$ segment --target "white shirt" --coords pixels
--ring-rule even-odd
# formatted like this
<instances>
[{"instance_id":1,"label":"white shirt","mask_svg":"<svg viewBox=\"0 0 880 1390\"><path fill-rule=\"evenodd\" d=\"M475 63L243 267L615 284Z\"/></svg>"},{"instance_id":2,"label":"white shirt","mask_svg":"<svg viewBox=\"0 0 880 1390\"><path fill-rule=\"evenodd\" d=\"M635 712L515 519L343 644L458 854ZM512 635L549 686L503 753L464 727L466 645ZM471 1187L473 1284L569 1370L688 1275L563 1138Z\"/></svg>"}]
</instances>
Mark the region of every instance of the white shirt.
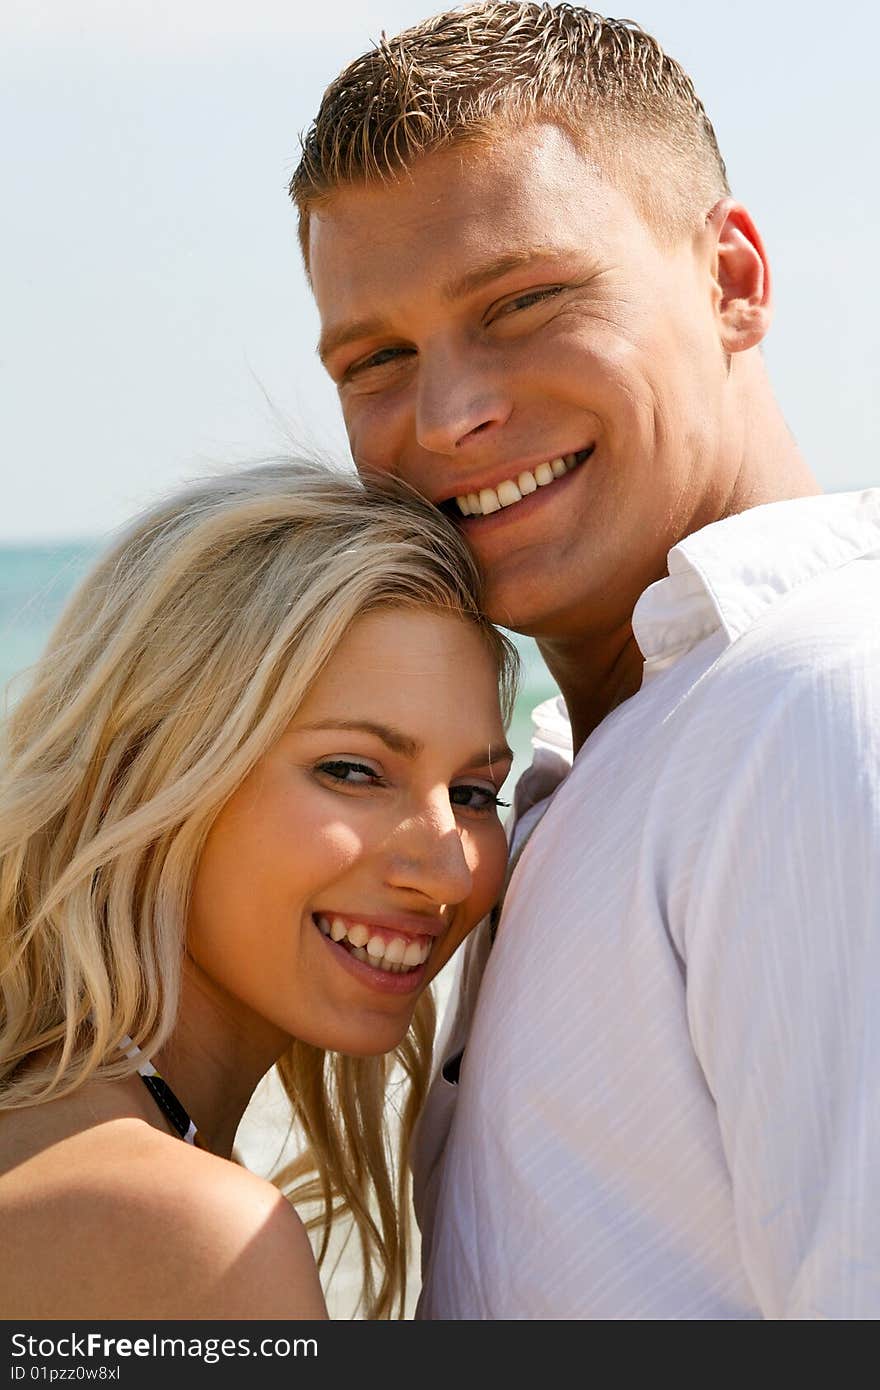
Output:
<instances>
[{"instance_id":1,"label":"white shirt","mask_svg":"<svg viewBox=\"0 0 880 1390\"><path fill-rule=\"evenodd\" d=\"M595 729L551 800L527 814L539 822L514 868L492 952L484 932L469 943L461 973L464 985L441 1062L462 1043L483 962L485 969L457 1087L437 1075L420 1129L414 1170L425 1274L419 1317L464 1319L875 1319L880 1307L880 489L761 506L696 532L669 552L669 575L642 594L632 621L645 666L642 688ZM552 708L554 728L539 731L538 796L565 770L560 709Z\"/></svg>"}]
</instances>

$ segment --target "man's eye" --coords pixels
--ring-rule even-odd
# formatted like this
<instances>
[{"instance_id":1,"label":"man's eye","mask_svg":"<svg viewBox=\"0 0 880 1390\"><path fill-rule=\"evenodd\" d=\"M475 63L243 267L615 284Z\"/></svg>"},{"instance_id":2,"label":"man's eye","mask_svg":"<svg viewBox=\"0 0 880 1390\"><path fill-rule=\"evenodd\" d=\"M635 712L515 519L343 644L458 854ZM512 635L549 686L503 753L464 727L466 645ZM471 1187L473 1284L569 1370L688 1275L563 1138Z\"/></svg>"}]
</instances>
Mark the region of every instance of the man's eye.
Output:
<instances>
[{"instance_id":1,"label":"man's eye","mask_svg":"<svg viewBox=\"0 0 880 1390\"><path fill-rule=\"evenodd\" d=\"M359 373L384 366L407 354L411 350L398 347L388 347L380 350L354 363L344 375L349 378Z\"/></svg>"},{"instance_id":2,"label":"man's eye","mask_svg":"<svg viewBox=\"0 0 880 1390\"><path fill-rule=\"evenodd\" d=\"M498 311L498 316L503 316L510 313L527 309L558 295L562 291L562 286L553 286L534 290L517 296L501 305Z\"/></svg>"},{"instance_id":3,"label":"man's eye","mask_svg":"<svg viewBox=\"0 0 880 1390\"><path fill-rule=\"evenodd\" d=\"M334 759L321 762L315 767L317 771L335 783L351 786L359 786L380 785L384 782L381 774L368 765L351 760L341 759Z\"/></svg>"},{"instance_id":4,"label":"man's eye","mask_svg":"<svg viewBox=\"0 0 880 1390\"><path fill-rule=\"evenodd\" d=\"M486 811L508 806L508 802L501 801L493 788L475 784L462 784L450 788L450 801L453 806L474 811Z\"/></svg>"}]
</instances>

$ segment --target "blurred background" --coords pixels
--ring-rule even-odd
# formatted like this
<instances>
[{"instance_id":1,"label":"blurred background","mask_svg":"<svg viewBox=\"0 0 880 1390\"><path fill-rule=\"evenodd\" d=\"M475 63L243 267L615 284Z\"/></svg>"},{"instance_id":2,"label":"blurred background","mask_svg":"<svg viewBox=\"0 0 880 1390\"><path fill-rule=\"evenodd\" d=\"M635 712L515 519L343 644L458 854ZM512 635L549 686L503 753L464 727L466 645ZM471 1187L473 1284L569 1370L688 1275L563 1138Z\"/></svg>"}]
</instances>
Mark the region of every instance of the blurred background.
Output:
<instances>
[{"instance_id":1,"label":"blurred background","mask_svg":"<svg viewBox=\"0 0 880 1390\"><path fill-rule=\"evenodd\" d=\"M349 458L333 389L315 355L317 319L302 273L287 185L304 131L330 78L385 30L392 34L436 8L423 0L303 5L277 0L6 0L0 12L0 166L4 210L0 225L0 683L14 700L17 675L35 658L64 599L96 551L128 516L185 478L295 448ZM880 302L875 264L880 197L876 175L876 55L880 46L880 7L862 0L837 11L809 0L741 0L734 8L679 0L640 0L633 16L687 67L715 125L735 195L748 205L766 242L775 276L776 320L765 349L770 371L792 431L826 490L868 487L880 478L877 375ZM528 757L529 708L554 688L532 644L522 641L526 677L512 732L518 774ZM242 1133L244 1151L257 1167L283 1138L285 1119L269 1096L261 1124Z\"/></svg>"}]
</instances>

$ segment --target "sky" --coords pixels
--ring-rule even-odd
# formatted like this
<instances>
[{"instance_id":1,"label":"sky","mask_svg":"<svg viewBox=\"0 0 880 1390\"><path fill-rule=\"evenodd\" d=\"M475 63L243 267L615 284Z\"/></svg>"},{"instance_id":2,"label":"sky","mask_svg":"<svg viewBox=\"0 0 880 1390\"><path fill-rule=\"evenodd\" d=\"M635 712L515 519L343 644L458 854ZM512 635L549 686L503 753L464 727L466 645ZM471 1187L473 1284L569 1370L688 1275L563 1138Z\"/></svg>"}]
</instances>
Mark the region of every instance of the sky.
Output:
<instances>
[{"instance_id":1,"label":"sky","mask_svg":"<svg viewBox=\"0 0 880 1390\"><path fill-rule=\"evenodd\" d=\"M188 477L294 448L348 457L334 392L314 354L318 323L301 268L287 183L325 84L385 30L390 34L432 12L431 0L305 5L297 0L5 0L0 13L0 400L0 543L104 536L134 512ZM767 366L789 424L823 486L833 491L880 483L878 224L876 54L880 46L880 6L742 0L735 6L668 0L627 0L626 10L687 67L715 125L735 194L749 207L768 247L775 284L776 318L766 345Z\"/></svg>"}]
</instances>

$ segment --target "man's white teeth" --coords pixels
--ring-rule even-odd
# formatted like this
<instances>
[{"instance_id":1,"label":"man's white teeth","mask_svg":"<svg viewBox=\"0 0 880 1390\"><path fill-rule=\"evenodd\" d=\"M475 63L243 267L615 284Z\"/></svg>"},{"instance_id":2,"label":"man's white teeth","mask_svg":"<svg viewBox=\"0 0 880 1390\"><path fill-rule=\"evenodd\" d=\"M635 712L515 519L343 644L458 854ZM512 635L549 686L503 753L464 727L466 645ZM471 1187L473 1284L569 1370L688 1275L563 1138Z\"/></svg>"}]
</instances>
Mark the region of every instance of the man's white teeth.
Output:
<instances>
[{"instance_id":1,"label":"man's white teeth","mask_svg":"<svg viewBox=\"0 0 880 1390\"><path fill-rule=\"evenodd\" d=\"M355 923L349 926L339 917L328 918L319 914L315 920L322 933L338 943L345 940L351 948L350 952L356 959L391 973L400 973L409 971L426 962L432 944L432 940L408 940L400 936L395 936L389 939L379 935L372 935L364 924Z\"/></svg>"},{"instance_id":2,"label":"man's white teeth","mask_svg":"<svg viewBox=\"0 0 880 1390\"><path fill-rule=\"evenodd\" d=\"M545 486L553 482L555 475L550 463L545 462L541 464L536 468L535 473L536 482L538 486Z\"/></svg>"},{"instance_id":3,"label":"man's white teeth","mask_svg":"<svg viewBox=\"0 0 880 1390\"><path fill-rule=\"evenodd\" d=\"M501 483L496 490L499 504L503 507L510 505L521 500L522 496L521 490L516 482L508 480Z\"/></svg>"},{"instance_id":4,"label":"man's white teeth","mask_svg":"<svg viewBox=\"0 0 880 1390\"><path fill-rule=\"evenodd\" d=\"M534 470L525 470L515 479L504 480L495 488L486 488L455 498L459 509L463 516L485 516L515 504L541 487L547 486L577 466L579 454L569 454L538 465Z\"/></svg>"}]
</instances>

